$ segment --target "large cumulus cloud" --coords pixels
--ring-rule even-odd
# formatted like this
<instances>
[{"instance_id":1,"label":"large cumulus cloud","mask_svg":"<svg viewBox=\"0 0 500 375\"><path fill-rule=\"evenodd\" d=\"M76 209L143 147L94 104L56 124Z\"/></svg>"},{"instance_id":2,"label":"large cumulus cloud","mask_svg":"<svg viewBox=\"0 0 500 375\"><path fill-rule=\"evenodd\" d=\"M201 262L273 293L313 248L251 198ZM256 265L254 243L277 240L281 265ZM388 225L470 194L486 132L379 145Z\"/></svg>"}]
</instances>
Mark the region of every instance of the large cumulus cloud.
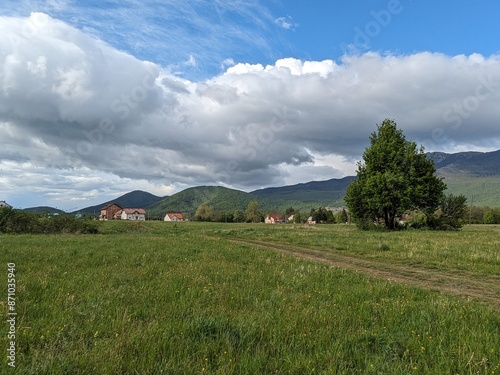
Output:
<instances>
[{"instance_id":1,"label":"large cumulus cloud","mask_svg":"<svg viewBox=\"0 0 500 375\"><path fill-rule=\"evenodd\" d=\"M500 56L453 56L425 52L404 56L369 53L344 57L341 61L302 61L291 58L278 60L272 65L238 63L221 74L203 82L194 82L178 77L156 64L140 60L45 14L35 13L28 18L0 18L0 33L4 36L0 42L0 132L3 160L35 163L40 166L60 169L85 168L128 178L182 186L223 183L235 187L248 189L300 179L301 167L305 178L310 179L316 167L321 177L341 177L345 172L345 162L359 158L375 125L387 117L394 118L403 129L408 138L424 144L430 150L452 150L458 147L490 148L499 146ZM337 160L339 165L325 165L321 160Z\"/></svg>"}]
</instances>

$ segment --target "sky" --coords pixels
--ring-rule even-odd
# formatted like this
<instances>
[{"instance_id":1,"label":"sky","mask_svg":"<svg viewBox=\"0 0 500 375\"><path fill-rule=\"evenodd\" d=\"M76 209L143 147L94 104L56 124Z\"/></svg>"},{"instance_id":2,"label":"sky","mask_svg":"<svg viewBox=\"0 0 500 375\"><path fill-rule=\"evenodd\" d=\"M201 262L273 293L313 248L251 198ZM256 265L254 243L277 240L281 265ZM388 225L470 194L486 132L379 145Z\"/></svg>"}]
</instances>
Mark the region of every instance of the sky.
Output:
<instances>
[{"instance_id":1,"label":"sky","mask_svg":"<svg viewBox=\"0 0 500 375\"><path fill-rule=\"evenodd\" d=\"M17 208L44 205L70 211L107 201L134 190L143 190L163 197L193 186L216 185L248 191L270 186L279 186L354 175L370 135L385 118L394 119L407 137L429 151L451 152L500 150L500 28L498 24L500 2L493 0L370 0L351 1L249 0L3 0L0 5L0 197Z\"/></svg>"}]
</instances>

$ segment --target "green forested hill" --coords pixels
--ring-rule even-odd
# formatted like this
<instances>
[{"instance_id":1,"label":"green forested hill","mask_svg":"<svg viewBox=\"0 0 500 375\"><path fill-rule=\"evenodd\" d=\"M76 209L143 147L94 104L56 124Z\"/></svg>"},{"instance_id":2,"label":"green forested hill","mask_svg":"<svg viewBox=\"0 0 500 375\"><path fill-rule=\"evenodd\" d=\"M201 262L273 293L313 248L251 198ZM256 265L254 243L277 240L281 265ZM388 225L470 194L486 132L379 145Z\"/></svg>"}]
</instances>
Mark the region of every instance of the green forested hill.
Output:
<instances>
[{"instance_id":1,"label":"green forested hill","mask_svg":"<svg viewBox=\"0 0 500 375\"><path fill-rule=\"evenodd\" d=\"M163 215L167 212L177 212L194 214L198 206L204 203L212 207L214 210L223 212L228 211L245 210L249 202L254 201L258 201L262 209L271 208L267 199L263 199L248 193L238 190L215 186L201 186L197 187L189 188L160 201L150 208L151 216L159 216Z\"/></svg>"},{"instance_id":2,"label":"green forested hill","mask_svg":"<svg viewBox=\"0 0 500 375\"><path fill-rule=\"evenodd\" d=\"M491 152L465 152L450 154L436 152L427 154L435 163L438 175L444 177L444 181L448 187L446 193L461 194L466 196L469 204L471 203L476 206L481 206L500 207L500 150Z\"/></svg>"},{"instance_id":3,"label":"green forested hill","mask_svg":"<svg viewBox=\"0 0 500 375\"><path fill-rule=\"evenodd\" d=\"M452 193L456 195L461 194L467 197L467 204L472 204L475 206L481 206L500 207L500 176L496 176L476 177L464 175L455 176L449 175L445 175L444 183L445 182L449 188L444 192L448 194Z\"/></svg>"},{"instance_id":4,"label":"green forested hill","mask_svg":"<svg viewBox=\"0 0 500 375\"><path fill-rule=\"evenodd\" d=\"M136 190L123 195L113 200L105 202L101 204L84 208L77 211L78 212L84 213L92 215L99 215L101 208L107 204L112 202L117 203L124 208L147 208L152 206L164 198L152 194L147 192Z\"/></svg>"},{"instance_id":5,"label":"green forested hill","mask_svg":"<svg viewBox=\"0 0 500 375\"><path fill-rule=\"evenodd\" d=\"M252 194L267 199L271 202L280 207L293 207L300 210L308 210L322 206L341 206L345 204L343 200L347 187L354 177L350 176L339 179L332 179L325 181L315 181L289 186L262 189L252 192Z\"/></svg>"},{"instance_id":6,"label":"green forested hill","mask_svg":"<svg viewBox=\"0 0 500 375\"><path fill-rule=\"evenodd\" d=\"M441 175L460 176L466 175L476 177L500 176L500 150L490 152L463 152L450 154L439 152L428 153L428 158L434 161L436 168Z\"/></svg>"}]
</instances>

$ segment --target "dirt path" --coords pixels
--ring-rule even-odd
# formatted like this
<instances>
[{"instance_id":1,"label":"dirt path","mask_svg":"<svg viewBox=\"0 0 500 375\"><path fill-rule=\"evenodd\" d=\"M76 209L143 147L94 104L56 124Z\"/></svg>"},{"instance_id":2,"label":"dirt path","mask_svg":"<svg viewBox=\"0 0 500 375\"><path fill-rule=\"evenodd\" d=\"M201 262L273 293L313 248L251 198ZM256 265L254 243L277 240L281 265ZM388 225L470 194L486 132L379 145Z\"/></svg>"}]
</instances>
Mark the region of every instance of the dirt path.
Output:
<instances>
[{"instance_id":1,"label":"dirt path","mask_svg":"<svg viewBox=\"0 0 500 375\"><path fill-rule=\"evenodd\" d=\"M405 283L425 288L466 297L485 303L500 311L500 276L494 277L487 277L460 270L454 272L413 266L396 263L386 263L330 251L294 246L287 244L276 243L256 240L234 238L229 240L236 243L264 248L310 260L324 263L346 269L351 269L364 274L397 282Z\"/></svg>"}]
</instances>

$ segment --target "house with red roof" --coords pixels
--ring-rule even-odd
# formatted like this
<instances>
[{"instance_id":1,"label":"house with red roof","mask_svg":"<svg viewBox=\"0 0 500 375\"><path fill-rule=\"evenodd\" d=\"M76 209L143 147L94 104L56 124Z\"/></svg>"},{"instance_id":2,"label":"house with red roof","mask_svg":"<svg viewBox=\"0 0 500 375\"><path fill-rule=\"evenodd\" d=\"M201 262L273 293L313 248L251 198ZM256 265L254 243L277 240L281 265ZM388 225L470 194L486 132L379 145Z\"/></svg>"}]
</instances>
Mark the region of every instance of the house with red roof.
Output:
<instances>
[{"instance_id":1,"label":"house with red roof","mask_svg":"<svg viewBox=\"0 0 500 375\"><path fill-rule=\"evenodd\" d=\"M185 220L182 214L178 213L167 213L164 218L164 221L175 221L175 222L179 221L183 221Z\"/></svg>"},{"instance_id":2,"label":"house with red roof","mask_svg":"<svg viewBox=\"0 0 500 375\"><path fill-rule=\"evenodd\" d=\"M278 214L270 214L266 216L265 221L266 224L271 224L282 223L283 221L282 215Z\"/></svg>"}]
</instances>

